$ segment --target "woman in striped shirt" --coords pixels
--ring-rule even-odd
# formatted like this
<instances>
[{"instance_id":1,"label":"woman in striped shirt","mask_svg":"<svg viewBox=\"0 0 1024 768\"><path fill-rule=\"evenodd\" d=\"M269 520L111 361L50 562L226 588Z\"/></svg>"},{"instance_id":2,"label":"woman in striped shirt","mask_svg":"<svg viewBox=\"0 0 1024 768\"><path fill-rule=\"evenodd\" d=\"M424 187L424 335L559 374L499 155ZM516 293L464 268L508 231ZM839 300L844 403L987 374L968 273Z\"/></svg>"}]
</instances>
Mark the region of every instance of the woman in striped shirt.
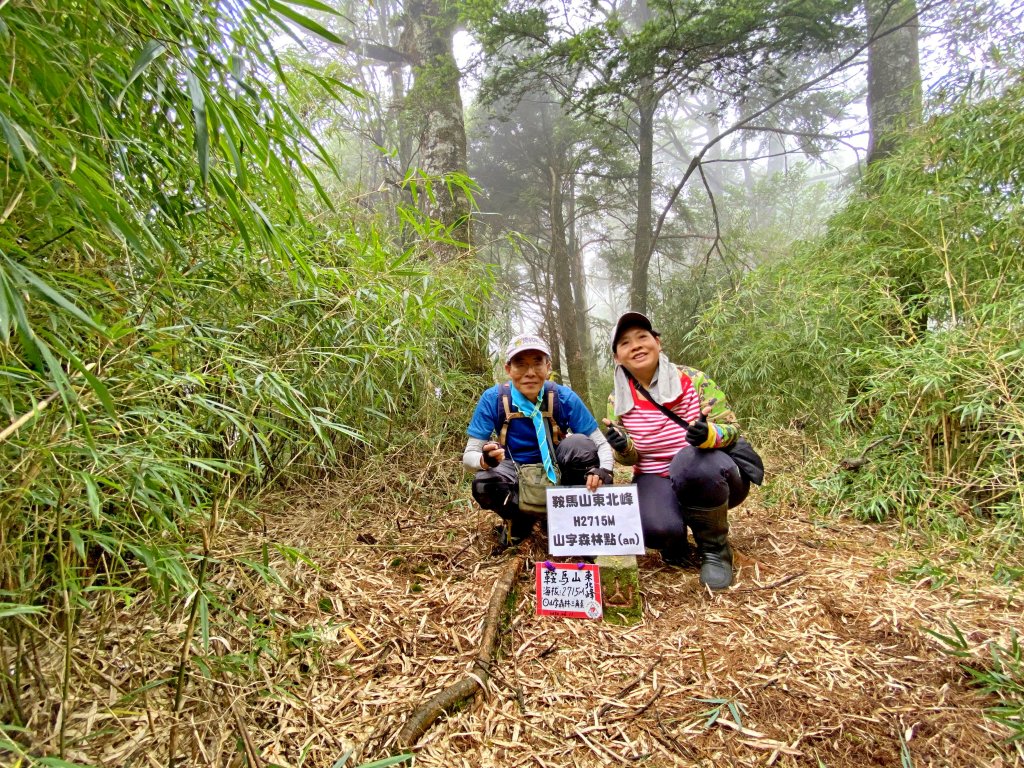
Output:
<instances>
[{"instance_id":1,"label":"woman in striped shirt","mask_svg":"<svg viewBox=\"0 0 1024 768\"><path fill-rule=\"evenodd\" d=\"M645 315L629 311L619 318L613 330L611 345L616 365L606 436L621 464L633 465L645 543L660 550L666 563L682 563L688 560L687 525L692 530L700 558L700 582L715 590L727 588L732 582L732 553L728 541L727 511L747 498L750 482L725 450L713 450L733 445L740 432L722 391L702 371L672 364L662 351L659 335Z\"/></svg>"}]
</instances>

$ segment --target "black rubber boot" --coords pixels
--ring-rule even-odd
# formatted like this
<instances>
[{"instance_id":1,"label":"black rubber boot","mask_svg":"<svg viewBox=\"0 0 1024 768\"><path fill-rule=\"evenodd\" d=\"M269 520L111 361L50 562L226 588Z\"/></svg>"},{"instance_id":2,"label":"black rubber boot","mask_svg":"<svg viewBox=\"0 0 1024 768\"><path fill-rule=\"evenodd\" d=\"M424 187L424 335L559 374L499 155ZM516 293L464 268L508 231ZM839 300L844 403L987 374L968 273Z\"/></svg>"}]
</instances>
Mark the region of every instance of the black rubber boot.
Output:
<instances>
[{"instance_id":1,"label":"black rubber boot","mask_svg":"<svg viewBox=\"0 0 1024 768\"><path fill-rule=\"evenodd\" d=\"M688 539L684 536L681 540L664 547L660 550L662 561L667 565L681 567L685 568L689 566L696 565Z\"/></svg>"},{"instance_id":2,"label":"black rubber boot","mask_svg":"<svg viewBox=\"0 0 1024 768\"><path fill-rule=\"evenodd\" d=\"M724 504L718 507L710 509L686 508L686 521L693 532L700 558L700 582L713 590L727 589L731 584L733 576L732 561L732 552L728 542L728 505Z\"/></svg>"}]
</instances>

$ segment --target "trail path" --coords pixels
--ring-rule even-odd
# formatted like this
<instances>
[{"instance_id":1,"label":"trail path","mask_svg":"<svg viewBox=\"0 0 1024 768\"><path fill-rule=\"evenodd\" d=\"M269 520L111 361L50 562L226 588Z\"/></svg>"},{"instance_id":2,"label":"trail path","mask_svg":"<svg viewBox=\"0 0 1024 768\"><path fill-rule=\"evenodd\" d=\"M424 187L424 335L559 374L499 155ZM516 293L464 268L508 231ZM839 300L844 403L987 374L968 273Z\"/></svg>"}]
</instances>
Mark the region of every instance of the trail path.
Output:
<instances>
[{"instance_id":1,"label":"trail path","mask_svg":"<svg viewBox=\"0 0 1024 768\"><path fill-rule=\"evenodd\" d=\"M530 580L523 577L488 690L462 711L436 723L416 745L416 766L724 766L1022 766L1021 751L1001 744L1006 731L981 715L993 702L969 686L966 674L927 629L948 633L953 620L983 662L986 641L1004 642L1021 623L1021 598L979 573L949 567L950 583L907 577L923 556L899 544L895 528L809 518L807 511L785 502L767 506L756 493L731 519L739 572L733 589L713 595L699 588L696 569L665 568L656 554L640 559L645 619L635 627L535 616ZM509 553L494 553L493 516L470 507L458 470L448 462L441 478L435 465L416 477L379 471L267 500L267 538L308 550L319 565L271 556L286 582L280 588L224 571L217 577L232 588L233 610L254 617L250 636L226 635L212 642L215 652L239 656L235 675L223 686L190 676L180 738L185 765L239 765L239 746L247 742L266 765L355 766L394 753L394 737L417 704L466 674L477 648L483 614L495 577ZM83 754L108 765L165 765L171 691L165 686L150 691L151 712L124 708L111 723L100 692L101 706L75 705L68 733L105 726ZM156 627L144 606L134 606L120 626L145 625L116 640L114 652L96 655L97 686L127 690L174 670L183 622ZM262 533L239 531L223 548L259 552Z\"/></svg>"},{"instance_id":2,"label":"trail path","mask_svg":"<svg viewBox=\"0 0 1024 768\"><path fill-rule=\"evenodd\" d=\"M982 698L968 686L964 672L923 629L948 633L951 619L976 647L993 638L1003 641L1021 622L1020 598L964 572L959 588L906 578L907 568L921 563L919 555L893 548L894 529L839 521L815 523L797 508L764 507L756 498L733 516L733 538L741 568L734 588L714 596L699 588L696 569L666 568L655 555L640 559L645 621L634 627L535 616L530 582L523 578L499 661L486 695L428 732L417 745L417 766L507 766L702 765L958 766L1020 765L1019 754L996 746L1004 731L981 717ZM364 757L379 757L414 705L465 674L476 648L483 609L504 556L492 554L491 517L458 502L445 511L410 507L355 529L336 522L342 500L328 493L314 510L302 509L303 527L340 555L324 572L311 577L305 603L314 606L327 595L335 612L317 618L347 622L366 652L339 636L337 648L324 650L320 673L306 680L309 709L289 707L275 724L276 729L328 727L339 743L364 745ZM284 535L298 515L290 508L276 520Z\"/></svg>"}]
</instances>

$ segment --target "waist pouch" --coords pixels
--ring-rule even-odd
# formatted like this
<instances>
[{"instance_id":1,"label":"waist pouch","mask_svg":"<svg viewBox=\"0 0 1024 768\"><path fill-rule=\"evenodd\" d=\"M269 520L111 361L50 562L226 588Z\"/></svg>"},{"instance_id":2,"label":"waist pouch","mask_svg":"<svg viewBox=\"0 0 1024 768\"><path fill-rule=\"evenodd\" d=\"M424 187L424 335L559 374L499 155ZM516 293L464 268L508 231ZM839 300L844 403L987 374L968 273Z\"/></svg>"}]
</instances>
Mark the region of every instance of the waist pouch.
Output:
<instances>
[{"instance_id":1,"label":"waist pouch","mask_svg":"<svg viewBox=\"0 0 1024 768\"><path fill-rule=\"evenodd\" d=\"M547 512L546 500L547 502L546 489L557 484L551 482L546 473L543 463L534 464L518 464L519 507L521 511L539 515ZM558 471L556 467L556 476Z\"/></svg>"}]
</instances>

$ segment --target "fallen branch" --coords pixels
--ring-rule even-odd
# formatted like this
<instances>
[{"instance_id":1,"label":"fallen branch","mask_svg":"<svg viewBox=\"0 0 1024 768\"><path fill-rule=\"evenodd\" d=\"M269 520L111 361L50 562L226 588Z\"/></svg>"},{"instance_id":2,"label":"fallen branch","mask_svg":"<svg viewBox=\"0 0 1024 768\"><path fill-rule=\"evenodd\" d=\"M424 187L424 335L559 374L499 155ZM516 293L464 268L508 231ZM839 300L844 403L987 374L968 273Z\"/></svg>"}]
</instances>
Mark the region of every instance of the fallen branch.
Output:
<instances>
[{"instance_id":1,"label":"fallen branch","mask_svg":"<svg viewBox=\"0 0 1024 768\"><path fill-rule=\"evenodd\" d=\"M868 462L867 453L879 445L887 441L889 437L882 437L869 444L864 450L859 457L853 458L845 458L839 461L839 467L844 470L851 471L855 471L859 469Z\"/></svg>"},{"instance_id":2,"label":"fallen branch","mask_svg":"<svg viewBox=\"0 0 1024 768\"><path fill-rule=\"evenodd\" d=\"M737 588L732 592L750 592L778 588L798 578L806 573L806 571L798 571L769 584L743 588Z\"/></svg>"},{"instance_id":3,"label":"fallen branch","mask_svg":"<svg viewBox=\"0 0 1024 768\"><path fill-rule=\"evenodd\" d=\"M490 675L491 664L498 645L498 639L502 618L508 597L524 565L533 540L531 535L520 544L516 555L506 565L497 579L488 604L478 653L468 674L463 678L449 686L422 704L412 712L396 739L400 748L410 748L430 727L440 716L457 708L472 699L481 688L485 687Z\"/></svg>"}]
</instances>

